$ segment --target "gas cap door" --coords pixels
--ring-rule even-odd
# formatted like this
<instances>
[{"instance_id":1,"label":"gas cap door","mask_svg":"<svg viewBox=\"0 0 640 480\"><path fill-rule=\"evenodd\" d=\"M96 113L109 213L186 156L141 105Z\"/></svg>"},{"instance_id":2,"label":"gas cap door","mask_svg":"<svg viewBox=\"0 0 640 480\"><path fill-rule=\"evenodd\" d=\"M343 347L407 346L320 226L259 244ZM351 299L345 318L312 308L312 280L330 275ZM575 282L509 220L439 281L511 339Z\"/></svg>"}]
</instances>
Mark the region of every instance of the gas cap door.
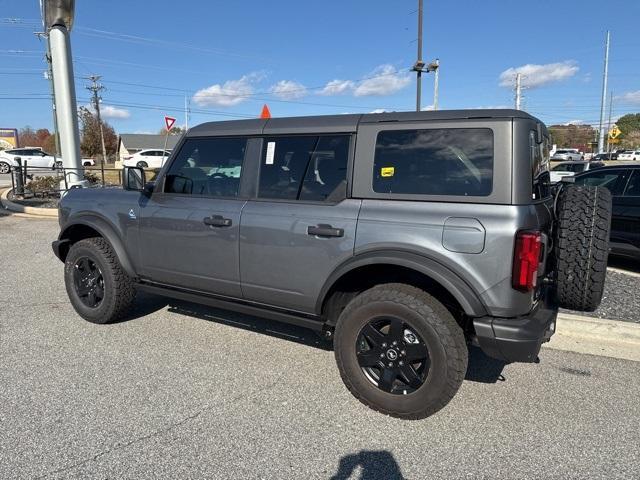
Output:
<instances>
[{"instance_id":1,"label":"gas cap door","mask_svg":"<svg viewBox=\"0 0 640 480\"><path fill-rule=\"evenodd\" d=\"M486 232L484 226L476 218L458 217L450 217L445 220L443 227L442 245L446 249L453 252L475 254L481 253L484 248Z\"/></svg>"}]
</instances>

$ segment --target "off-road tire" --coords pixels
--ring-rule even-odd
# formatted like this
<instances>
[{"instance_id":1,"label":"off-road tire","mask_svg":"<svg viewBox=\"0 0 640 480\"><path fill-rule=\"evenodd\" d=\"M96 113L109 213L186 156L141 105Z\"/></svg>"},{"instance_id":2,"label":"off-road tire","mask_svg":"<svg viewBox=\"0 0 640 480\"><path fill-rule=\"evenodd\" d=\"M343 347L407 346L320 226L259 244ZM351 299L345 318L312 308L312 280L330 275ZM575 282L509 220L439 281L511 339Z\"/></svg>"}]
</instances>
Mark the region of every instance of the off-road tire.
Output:
<instances>
[{"instance_id":1,"label":"off-road tire","mask_svg":"<svg viewBox=\"0 0 640 480\"><path fill-rule=\"evenodd\" d=\"M406 284L390 283L376 286L362 293L349 302L338 319L335 331L334 346L336 362L343 381L350 392L364 404L375 410L393 417L416 420L432 415L444 407L454 397L465 377L468 359L468 350L463 332L449 311L436 299L424 291ZM384 392L369 381L361 369L356 356L356 340L361 329L373 318L386 315L399 317L406 322L421 336L427 346L431 364L427 377L422 385L412 393L401 395Z\"/></svg>"},{"instance_id":2,"label":"off-road tire","mask_svg":"<svg viewBox=\"0 0 640 480\"><path fill-rule=\"evenodd\" d=\"M603 296L609 250L609 240L612 210L612 197L608 189L602 187L580 186L565 186L561 192L557 204L557 221L555 242L557 263L557 295L560 306L565 309L592 312L599 306Z\"/></svg>"},{"instance_id":3,"label":"off-road tire","mask_svg":"<svg viewBox=\"0 0 640 480\"><path fill-rule=\"evenodd\" d=\"M132 280L123 269L115 253L108 242L102 238L87 238L79 241L72 245L65 260L64 276L67 293L74 308L81 317L90 322L98 324L107 324L123 318L131 308L135 298L135 291ZM100 268L104 281L104 297L98 307L90 308L84 304L76 291L73 278L73 272L77 260L82 257L88 257Z\"/></svg>"}]
</instances>

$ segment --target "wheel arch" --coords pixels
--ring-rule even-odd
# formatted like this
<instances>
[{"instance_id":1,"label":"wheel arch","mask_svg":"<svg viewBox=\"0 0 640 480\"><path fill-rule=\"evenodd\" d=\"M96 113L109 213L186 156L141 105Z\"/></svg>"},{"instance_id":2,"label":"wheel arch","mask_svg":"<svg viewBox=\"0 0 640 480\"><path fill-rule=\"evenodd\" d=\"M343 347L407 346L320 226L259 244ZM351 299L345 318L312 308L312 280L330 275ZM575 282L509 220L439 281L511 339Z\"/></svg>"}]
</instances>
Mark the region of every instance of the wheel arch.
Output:
<instances>
[{"instance_id":1,"label":"wheel arch","mask_svg":"<svg viewBox=\"0 0 640 480\"><path fill-rule=\"evenodd\" d=\"M326 316L330 323L332 317L326 315L332 296L354 280L365 279L366 288L381 283L405 281L415 286L423 287L432 293L447 295L454 301L462 312L468 316L474 317L486 315L486 310L475 291L459 276L447 267L432 259L418 254L403 251L390 250L384 251L369 252L357 255L335 269L329 277L322 288L316 304L316 311Z\"/></svg>"},{"instance_id":2,"label":"wheel arch","mask_svg":"<svg viewBox=\"0 0 640 480\"><path fill-rule=\"evenodd\" d=\"M106 221L98 217L88 216L84 216L75 220L61 231L58 241L53 244L54 252L59 259L64 262L71 246L75 243L83 239L95 237L99 237L104 238L115 252L122 267L129 276L136 277L135 269L120 238L116 232L115 228Z\"/></svg>"}]
</instances>

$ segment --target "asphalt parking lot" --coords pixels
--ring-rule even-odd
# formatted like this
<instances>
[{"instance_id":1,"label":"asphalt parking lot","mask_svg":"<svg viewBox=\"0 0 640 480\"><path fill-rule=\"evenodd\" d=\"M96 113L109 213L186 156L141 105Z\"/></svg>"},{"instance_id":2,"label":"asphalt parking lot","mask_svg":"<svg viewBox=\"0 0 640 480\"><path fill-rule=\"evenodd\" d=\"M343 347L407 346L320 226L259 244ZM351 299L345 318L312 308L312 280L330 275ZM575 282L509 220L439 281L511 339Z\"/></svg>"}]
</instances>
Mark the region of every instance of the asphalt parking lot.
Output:
<instances>
[{"instance_id":1,"label":"asphalt parking lot","mask_svg":"<svg viewBox=\"0 0 640 480\"><path fill-rule=\"evenodd\" d=\"M82 321L69 306L62 281L62 266L51 253L50 242L58 232L56 221L1 215L0 226L0 478L241 478L264 479L523 478L633 478L640 469L640 370L636 362L544 349L540 364L501 365L473 350L466 381L450 405L433 417L417 422L400 421L377 414L356 401L341 383L331 350L310 332L264 320L148 296L140 298L134 318L114 325L98 326Z\"/></svg>"}]
</instances>

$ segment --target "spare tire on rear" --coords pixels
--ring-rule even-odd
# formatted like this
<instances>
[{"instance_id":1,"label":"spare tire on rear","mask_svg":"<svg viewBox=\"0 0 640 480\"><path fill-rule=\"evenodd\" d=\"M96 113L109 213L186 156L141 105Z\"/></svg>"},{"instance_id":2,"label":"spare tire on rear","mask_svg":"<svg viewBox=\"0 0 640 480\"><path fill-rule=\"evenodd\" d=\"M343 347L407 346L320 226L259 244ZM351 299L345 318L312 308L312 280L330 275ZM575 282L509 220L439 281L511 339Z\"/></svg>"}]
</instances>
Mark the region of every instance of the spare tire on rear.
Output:
<instances>
[{"instance_id":1,"label":"spare tire on rear","mask_svg":"<svg viewBox=\"0 0 640 480\"><path fill-rule=\"evenodd\" d=\"M612 197L608 189L601 187L567 185L560 192L556 208L557 220L555 240L557 264L557 294L560 307L573 310L592 312L599 306L603 295L609 249L609 242L612 208Z\"/></svg>"}]
</instances>

